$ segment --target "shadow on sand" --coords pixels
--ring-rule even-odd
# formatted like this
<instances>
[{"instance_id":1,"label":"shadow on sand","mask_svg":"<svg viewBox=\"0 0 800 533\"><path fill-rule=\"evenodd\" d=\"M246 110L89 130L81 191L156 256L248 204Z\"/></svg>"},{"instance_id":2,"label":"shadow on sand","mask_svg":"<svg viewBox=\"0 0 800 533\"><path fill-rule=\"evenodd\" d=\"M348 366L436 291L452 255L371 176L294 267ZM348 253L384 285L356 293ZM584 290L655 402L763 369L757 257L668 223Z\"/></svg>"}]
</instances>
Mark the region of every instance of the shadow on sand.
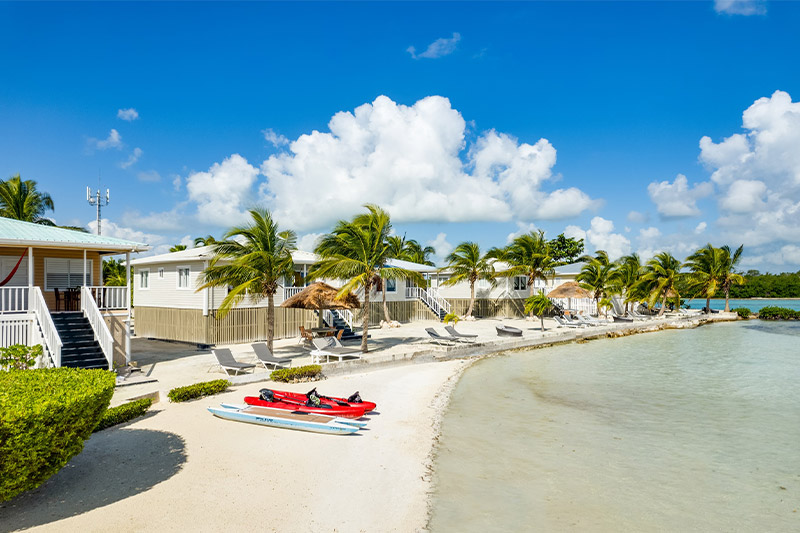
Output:
<instances>
[{"instance_id":1,"label":"shadow on sand","mask_svg":"<svg viewBox=\"0 0 800 533\"><path fill-rule=\"evenodd\" d=\"M185 442L180 436L168 432L139 429L117 429L113 428L96 433L86 443L84 450L59 472L35 490L28 492L0 505L0 531L24 529L46 524L74 516L120 501L144 491L173 476L180 471L186 461Z\"/></svg>"}]
</instances>

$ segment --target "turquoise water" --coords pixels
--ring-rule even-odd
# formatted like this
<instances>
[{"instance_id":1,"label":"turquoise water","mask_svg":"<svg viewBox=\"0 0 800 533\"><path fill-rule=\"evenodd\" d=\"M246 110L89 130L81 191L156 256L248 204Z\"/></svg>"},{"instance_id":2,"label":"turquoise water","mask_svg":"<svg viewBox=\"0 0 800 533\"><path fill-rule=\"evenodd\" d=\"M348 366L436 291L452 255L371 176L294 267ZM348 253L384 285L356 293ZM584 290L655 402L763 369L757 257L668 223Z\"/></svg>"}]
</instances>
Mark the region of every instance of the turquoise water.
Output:
<instances>
[{"instance_id":1,"label":"turquoise water","mask_svg":"<svg viewBox=\"0 0 800 533\"><path fill-rule=\"evenodd\" d=\"M442 424L442 434L434 467L434 491L430 527L432 532L511 531L800 531L800 349L800 324L747 321L553 347L483 360L468 370L457 385Z\"/></svg>"},{"instance_id":2,"label":"turquoise water","mask_svg":"<svg viewBox=\"0 0 800 533\"><path fill-rule=\"evenodd\" d=\"M772 306L786 308L794 310L800 310L800 299L729 299L730 309L743 307L756 312L763 307ZM706 306L705 299L691 299L686 301L692 309L700 309ZM725 304L725 299L711 299L710 304L711 309L724 310Z\"/></svg>"}]
</instances>

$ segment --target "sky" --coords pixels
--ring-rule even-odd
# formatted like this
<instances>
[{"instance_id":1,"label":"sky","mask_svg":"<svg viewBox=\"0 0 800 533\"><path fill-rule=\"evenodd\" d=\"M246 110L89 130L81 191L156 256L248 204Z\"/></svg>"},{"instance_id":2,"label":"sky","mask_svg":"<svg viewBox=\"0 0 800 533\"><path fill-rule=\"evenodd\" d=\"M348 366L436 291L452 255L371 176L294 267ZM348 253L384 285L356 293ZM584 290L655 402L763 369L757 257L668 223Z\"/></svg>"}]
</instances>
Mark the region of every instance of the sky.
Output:
<instances>
[{"instance_id":1,"label":"sky","mask_svg":"<svg viewBox=\"0 0 800 533\"><path fill-rule=\"evenodd\" d=\"M719 0L696 2L503 2L89 3L0 3L0 180L19 174L53 196L55 222L95 229L95 209L86 202L86 187L110 189L111 201L103 210L102 233L153 245L153 254L208 234L218 238L231 226L247 221L247 208L268 207L283 228L296 230L301 249L312 250L317 237L373 202L389 210L396 233L436 247L438 263L461 241L476 241L484 249L507 244L515 235L533 230L585 239L587 252L605 249L613 258L636 251L645 259L665 250L682 259L706 243L745 247L741 267L773 272L800 271L800 32L800 2Z\"/></svg>"}]
</instances>

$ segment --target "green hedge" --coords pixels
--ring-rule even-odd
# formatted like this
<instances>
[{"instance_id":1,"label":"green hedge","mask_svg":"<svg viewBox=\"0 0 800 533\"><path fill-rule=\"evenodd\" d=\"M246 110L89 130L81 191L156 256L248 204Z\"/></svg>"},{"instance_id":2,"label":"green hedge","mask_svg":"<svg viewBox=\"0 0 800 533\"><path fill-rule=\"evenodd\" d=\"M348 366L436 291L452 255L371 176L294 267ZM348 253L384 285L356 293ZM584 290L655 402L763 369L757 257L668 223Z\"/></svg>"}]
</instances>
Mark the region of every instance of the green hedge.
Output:
<instances>
[{"instance_id":1,"label":"green hedge","mask_svg":"<svg viewBox=\"0 0 800 533\"><path fill-rule=\"evenodd\" d=\"M94 430L96 432L107 428L116 425L126 422L143 415L148 410L152 403L152 398L144 398L107 409L101 418Z\"/></svg>"},{"instance_id":2,"label":"green hedge","mask_svg":"<svg viewBox=\"0 0 800 533\"><path fill-rule=\"evenodd\" d=\"M232 382L222 379L198 383L187 386L174 388L168 393L168 397L171 402L182 402L198 398L223 392L231 386Z\"/></svg>"},{"instance_id":3,"label":"green hedge","mask_svg":"<svg viewBox=\"0 0 800 533\"><path fill-rule=\"evenodd\" d=\"M748 308L741 307L739 308L731 309L731 312L737 313L739 317L745 319L749 318L752 313Z\"/></svg>"},{"instance_id":4,"label":"green hedge","mask_svg":"<svg viewBox=\"0 0 800 533\"><path fill-rule=\"evenodd\" d=\"M281 382L288 382L302 380L315 379L321 377L322 369L321 365L307 365L305 366L276 370L271 373L270 377L272 381Z\"/></svg>"},{"instance_id":5,"label":"green hedge","mask_svg":"<svg viewBox=\"0 0 800 533\"><path fill-rule=\"evenodd\" d=\"M85 441L90 435L108 406L114 390L116 375L109 371L66 368L0 371L0 501L5 501L24 491L34 489L65 466L71 458L82 451Z\"/></svg>"},{"instance_id":6,"label":"green hedge","mask_svg":"<svg viewBox=\"0 0 800 533\"><path fill-rule=\"evenodd\" d=\"M800 319L800 312L791 309L772 306L768 306L759 310L759 318L767 320L785 320Z\"/></svg>"},{"instance_id":7,"label":"green hedge","mask_svg":"<svg viewBox=\"0 0 800 533\"><path fill-rule=\"evenodd\" d=\"M22 370L30 368L36 364L36 360L43 354L43 349L41 344L31 347L20 344L16 344L8 347L0 347L0 370Z\"/></svg>"}]
</instances>

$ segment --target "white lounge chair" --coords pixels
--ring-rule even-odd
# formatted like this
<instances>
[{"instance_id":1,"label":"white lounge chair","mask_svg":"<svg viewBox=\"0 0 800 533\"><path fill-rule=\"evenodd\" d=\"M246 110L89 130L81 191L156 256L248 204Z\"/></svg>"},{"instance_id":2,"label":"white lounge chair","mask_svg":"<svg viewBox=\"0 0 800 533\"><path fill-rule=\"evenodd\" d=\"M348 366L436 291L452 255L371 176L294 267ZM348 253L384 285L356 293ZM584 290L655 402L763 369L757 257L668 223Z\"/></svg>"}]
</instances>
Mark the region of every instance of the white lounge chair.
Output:
<instances>
[{"instance_id":1,"label":"white lounge chair","mask_svg":"<svg viewBox=\"0 0 800 533\"><path fill-rule=\"evenodd\" d=\"M231 349L222 348L218 349L213 349L212 352L217 360L217 365L212 365L211 369L218 366L227 374L228 370L234 370L236 376L241 371L243 372L248 369L255 369L256 365L249 363L242 363L235 360L230 350Z\"/></svg>"},{"instance_id":2,"label":"white lounge chair","mask_svg":"<svg viewBox=\"0 0 800 533\"><path fill-rule=\"evenodd\" d=\"M556 316L554 318L557 323L562 327L577 328L581 328L586 327L586 325L568 321L562 317Z\"/></svg>"},{"instance_id":3,"label":"white lounge chair","mask_svg":"<svg viewBox=\"0 0 800 533\"><path fill-rule=\"evenodd\" d=\"M330 362L330 358L334 357L341 361L345 359L360 359L363 354L360 349L351 348L347 348L341 345L335 337L322 337L311 340L314 348L311 352L312 358L312 362L316 364L320 363L323 355L326 359L325 363Z\"/></svg>"},{"instance_id":4,"label":"white lounge chair","mask_svg":"<svg viewBox=\"0 0 800 533\"><path fill-rule=\"evenodd\" d=\"M251 346L255 354L257 364L261 364L265 369L269 370L268 365L272 365L275 369L280 368L286 368L291 366L291 359L276 359L269 349L266 343L253 343Z\"/></svg>"}]
</instances>

